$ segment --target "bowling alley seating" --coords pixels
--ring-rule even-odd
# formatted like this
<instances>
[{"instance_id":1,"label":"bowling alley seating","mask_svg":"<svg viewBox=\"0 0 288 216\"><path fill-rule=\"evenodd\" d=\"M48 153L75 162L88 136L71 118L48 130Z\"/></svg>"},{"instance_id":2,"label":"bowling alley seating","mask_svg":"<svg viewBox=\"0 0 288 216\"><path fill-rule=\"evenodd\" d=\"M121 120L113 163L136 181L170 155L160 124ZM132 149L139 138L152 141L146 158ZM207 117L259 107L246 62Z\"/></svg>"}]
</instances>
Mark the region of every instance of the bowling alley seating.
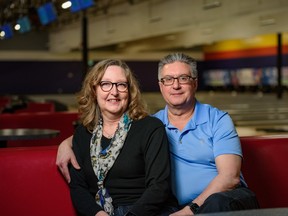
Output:
<instances>
[{"instance_id":1,"label":"bowling alley seating","mask_svg":"<svg viewBox=\"0 0 288 216\"><path fill-rule=\"evenodd\" d=\"M53 102L28 102L26 108L15 110L15 113L24 113L31 112L29 113L42 112L55 112L55 106Z\"/></svg>"},{"instance_id":2,"label":"bowling alley seating","mask_svg":"<svg viewBox=\"0 0 288 216\"><path fill-rule=\"evenodd\" d=\"M0 148L0 171L1 175L0 182L0 203L1 215L9 216L20 215L39 215L43 216L60 215L67 215L72 216L76 214L72 204L69 192L69 187L55 164L57 151L58 141L53 146L6 148ZM261 208L275 208L288 207L288 190L287 186L288 178L288 174L286 165L288 164L288 136L254 136L252 137L241 137L241 140L244 157L242 172L250 188L256 193Z\"/></svg>"},{"instance_id":3,"label":"bowling alley seating","mask_svg":"<svg viewBox=\"0 0 288 216\"><path fill-rule=\"evenodd\" d=\"M55 163L56 159L57 145L57 141L54 146L29 147L7 148L0 148L0 170L1 174L0 183L0 207L1 215L10 216L21 215L34 216L38 215L45 216L59 215L72 216L77 215L73 207L70 197L68 184L67 183L59 172Z\"/></svg>"},{"instance_id":4,"label":"bowling alley seating","mask_svg":"<svg viewBox=\"0 0 288 216\"><path fill-rule=\"evenodd\" d=\"M287 168L288 162L288 135L268 135L264 136L241 137L241 142L244 158L242 168L243 175L250 189L251 189L256 193L261 208L267 208L288 207L288 186L287 188L288 176Z\"/></svg>"},{"instance_id":5,"label":"bowling alley seating","mask_svg":"<svg viewBox=\"0 0 288 216\"><path fill-rule=\"evenodd\" d=\"M60 133L57 137L53 138L38 140L9 140L7 143L7 147L23 147L28 146L51 145L57 145L63 140L74 133L75 125L78 119L78 112L71 112L65 111L63 112L44 112L10 113L0 114L0 129L11 128L15 129L16 128L28 128L45 129L49 129L58 130Z\"/></svg>"}]
</instances>

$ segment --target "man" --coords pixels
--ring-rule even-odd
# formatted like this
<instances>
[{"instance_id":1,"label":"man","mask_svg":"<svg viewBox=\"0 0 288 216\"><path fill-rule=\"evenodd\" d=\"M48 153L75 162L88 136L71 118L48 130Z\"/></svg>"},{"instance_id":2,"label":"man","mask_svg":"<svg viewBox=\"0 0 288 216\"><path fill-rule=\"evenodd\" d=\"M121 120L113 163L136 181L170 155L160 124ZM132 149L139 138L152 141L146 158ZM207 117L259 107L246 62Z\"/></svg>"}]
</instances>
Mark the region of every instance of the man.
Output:
<instances>
[{"instance_id":1,"label":"man","mask_svg":"<svg viewBox=\"0 0 288 216\"><path fill-rule=\"evenodd\" d=\"M181 209L170 216L176 216L193 215L197 213L205 213L258 208L258 202L253 192L249 190L241 174L242 152L239 138L233 123L229 115L225 112L206 104L202 104L194 97L198 86L196 61L191 57L181 53L174 53L165 57L159 62L158 71L158 77L160 90L166 103L166 107L154 115L164 123L170 144L172 183L173 192L177 198ZM60 145L56 162L63 174L69 181L69 175L67 167L67 163L71 160L72 165L79 168L71 149L71 137Z\"/></svg>"}]
</instances>

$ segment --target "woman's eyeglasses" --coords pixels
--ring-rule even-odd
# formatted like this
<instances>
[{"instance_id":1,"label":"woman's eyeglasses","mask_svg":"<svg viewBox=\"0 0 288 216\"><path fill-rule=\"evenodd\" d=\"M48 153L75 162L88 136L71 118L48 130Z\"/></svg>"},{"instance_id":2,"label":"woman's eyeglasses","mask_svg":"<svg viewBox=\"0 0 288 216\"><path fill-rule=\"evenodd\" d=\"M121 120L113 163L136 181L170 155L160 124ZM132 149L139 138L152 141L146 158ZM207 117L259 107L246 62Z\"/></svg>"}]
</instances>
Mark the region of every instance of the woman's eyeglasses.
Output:
<instances>
[{"instance_id":1,"label":"woman's eyeglasses","mask_svg":"<svg viewBox=\"0 0 288 216\"><path fill-rule=\"evenodd\" d=\"M101 81L99 84L101 89L105 92L109 92L113 87L115 85L117 90L120 92L125 92L128 88L128 83L126 82L119 82L115 83L108 81Z\"/></svg>"}]
</instances>

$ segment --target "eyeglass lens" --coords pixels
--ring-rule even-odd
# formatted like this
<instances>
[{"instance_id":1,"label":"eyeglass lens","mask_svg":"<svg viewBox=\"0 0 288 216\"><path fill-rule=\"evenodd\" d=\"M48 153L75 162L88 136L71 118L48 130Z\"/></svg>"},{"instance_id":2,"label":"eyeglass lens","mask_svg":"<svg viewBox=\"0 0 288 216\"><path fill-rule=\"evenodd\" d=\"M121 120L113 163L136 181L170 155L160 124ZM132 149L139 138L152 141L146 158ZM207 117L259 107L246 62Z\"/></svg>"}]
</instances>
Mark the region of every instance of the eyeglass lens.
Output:
<instances>
[{"instance_id":1,"label":"eyeglass lens","mask_svg":"<svg viewBox=\"0 0 288 216\"><path fill-rule=\"evenodd\" d=\"M128 87L128 83L124 82L113 83L109 81L101 81L100 84L101 89L106 92L110 91L113 87L113 85L115 85L117 90L120 92L122 92L126 91Z\"/></svg>"},{"instance_id":2,"label":"eyeglass lens","mask_svg":"<svg viewBox=\"0 0 288 216\"><path fill-rule=\"evenodd\" d=\"M161 82L165 85L170 85L174 84L174 82L177 78L177 80L180 84L184 84L188 83L191 79L195 79L190 76L186 75L181 75L177 77L167 76L161 79Z\"/></svg>"}]
</instances>

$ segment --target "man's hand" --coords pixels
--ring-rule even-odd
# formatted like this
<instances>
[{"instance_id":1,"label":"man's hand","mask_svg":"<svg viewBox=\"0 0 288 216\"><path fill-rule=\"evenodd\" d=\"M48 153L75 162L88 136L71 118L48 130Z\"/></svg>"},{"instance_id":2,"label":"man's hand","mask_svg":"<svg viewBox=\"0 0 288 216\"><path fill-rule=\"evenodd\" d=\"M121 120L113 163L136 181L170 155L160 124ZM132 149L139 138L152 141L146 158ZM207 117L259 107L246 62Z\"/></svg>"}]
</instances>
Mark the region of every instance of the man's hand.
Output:
<instances>
[{"instance_id":1,"label":"man's hand","mask_svg":"<svg viewBox=\"0 0 288 216\"><path fill-rule=\"evenodd\" d=\"M185 206L184 208L180 210L169 215L170 216L189 216L194 215L192 211L191 211L189 206Z\"/></svg>"},{"instance_id":2,"label":"man's hand","mask_svg":"<svg viewBox=\"0 0 288 216\"><path fill-rule=\"evenodd\" d=\"M97 212L95 216L109 216L109 214L104 211L99 211L98 214Z\"/></svg>"},{"instance_id":3,"label":"man's hand","mask_svg":"<svg viewBox=\"0 0 288 216\"><path fill-rule=\"evenodd\" d=\"M62 174L69 184L71 180L68 168L68 164L71 163L75 169L80 169L80 167L77 161L74 153L72 149L72 142L73 136L71 136L66 139L59 145L57 153L56 164L60 170Z\"/></svg>"}]
</instances>

